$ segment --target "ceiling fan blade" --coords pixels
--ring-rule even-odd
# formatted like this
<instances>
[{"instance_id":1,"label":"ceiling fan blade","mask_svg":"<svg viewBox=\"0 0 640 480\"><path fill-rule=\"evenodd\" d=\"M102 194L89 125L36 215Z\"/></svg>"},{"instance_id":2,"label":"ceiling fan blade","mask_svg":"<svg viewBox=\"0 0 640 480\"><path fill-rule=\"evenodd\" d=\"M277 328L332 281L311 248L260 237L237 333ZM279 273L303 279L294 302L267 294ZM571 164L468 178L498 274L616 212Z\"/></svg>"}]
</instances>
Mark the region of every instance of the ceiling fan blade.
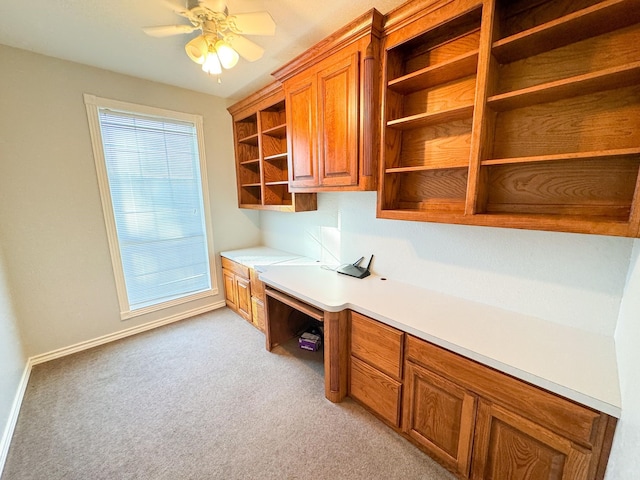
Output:
<instances>
[{"instance_id":1,"label":"ceiling fan blade","mask_svg":"<svg viewBox=\"0 0 640 480\"><path fill-rule=\"evenodd\" d=\"M185 2L182 0L162 0L161 2L165 7L171 11L176 14L184 17L189 18L188 14L189 12L187 8L185 8Z\"/></svg>"},{"instance_id":2,"label":"ceiling fan blade","mask_svg":"<svg viewBox=\"0 0 640 480\"><path fill-rule=\"evenodd\" d=\"M232 29L237 33L248 35L268 35L270 36L275 34L276 25L273 19L269 13L265 11L261 12L243 13L227 16L227 21L232 25Z\"/></svg>"},{"instance_id":3,"label":"ceiling fan blade","mask_svg":"<svg viewBox=\"0 0 640 480\"><path fill-rule=\"evenodd\" d=\"M262 57L264 52L263 48L251 41L239 35L229 35L226 40L237 53L245 59L250 62L256 61Z\"/></svg>"},{"instance_id":4,"label":"ceiling fan blade","mask_svg":"<svg viewBox=\"0 0 640 480\"><path fill-rule=\"evenodd\" d=\"M223 0L199 0L199 4L215 12L227 12L227 7L226 2Z\"/></svg>"},{"instance_id":5,"label":"ceiling fan blade","mask_svg":"<svg viewBox=\"0 0 640 480\"><path fill-rule=\"evenodd\" d=\"M143 27L143 31L148 35L154 37L164 37L182 34L186 34L195 31L198 27L190 25L167 25L163 26L159 26Z\"/></svg>"}]
</instances>

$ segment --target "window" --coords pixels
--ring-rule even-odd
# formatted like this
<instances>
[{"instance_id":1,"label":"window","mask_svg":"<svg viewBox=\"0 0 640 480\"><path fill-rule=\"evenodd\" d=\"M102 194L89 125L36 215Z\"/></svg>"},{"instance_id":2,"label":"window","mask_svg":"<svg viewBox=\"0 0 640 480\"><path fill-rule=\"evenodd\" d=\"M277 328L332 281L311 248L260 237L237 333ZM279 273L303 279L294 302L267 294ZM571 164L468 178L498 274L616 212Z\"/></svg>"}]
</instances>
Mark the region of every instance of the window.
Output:
<instances>
[{"instance_id":1,"label":"window","mask_svg":"<svg viewBox=\"0 0 640 480\"><path fill-rule=\"evenodd\" d=\"M217 293L213 266L206 176L204 157L202 120L200 116L168 111L84 95L91 135L122 318L128 318Z\"/></svg>"}]
</instances>

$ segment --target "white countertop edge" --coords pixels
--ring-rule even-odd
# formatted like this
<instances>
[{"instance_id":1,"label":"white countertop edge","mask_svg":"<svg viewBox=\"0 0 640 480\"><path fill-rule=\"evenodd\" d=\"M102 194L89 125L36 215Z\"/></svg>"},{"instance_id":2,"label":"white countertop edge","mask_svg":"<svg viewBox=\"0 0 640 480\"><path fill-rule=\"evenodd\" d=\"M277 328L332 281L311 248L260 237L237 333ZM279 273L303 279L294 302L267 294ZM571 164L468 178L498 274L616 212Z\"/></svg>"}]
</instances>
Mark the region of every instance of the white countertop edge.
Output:
<instances>
[{"instance_id":1,"label":"white countertop edge","mask_svg":"<svg viewBox=\"0 0 640 480\"><path fill-rule=\"evenodd\" d=\"M410 327L402 326L405 332L410 334L482 364L549 391L617 418L621 417L621 408L596 398L587 395L544 378L506 364L464 348L424 332L418 331Z\"/></svg>"},{"instance_id":2,"label":"white countertop edge","mask_svg":"<svg viewBox=\"0 0 640 480\"><path fill-rule=\"evenodd\" d=\"M242 249L220 252L220 256L250 268L258 269L267 267L273 265L316 265L321 263L316 260L296 254L262 246L263 247L253 247Z\"/></svg>"},{"instance_id":3,"label":"white countertop edge","mask_svg":"<svg viewBox=\"0 0 640 480\"><path fill-rule=\"evenodd\" d=\"M470 350L402 323L380 316L375 313L351 304L347 304L346 308L379 321L385 324L403 331L409 334L422 339L484 365L549 391L617 418L621 417L621 407L593 397L538 376ZM315 306L322 308L319 304Z\"/></svg>"},{"instance_id":4,"label":"white countertop edge","mask_svg":"<svg viewBox=\"0 0 640 480\"><path fill-rule=\"evenodd\" d=\"M261 272L260 277L267 285L293 296L313 306L328 312L337 312L347 309L352 310L430 342L468 358L564 397L586 406L600 411L617 418L621 417L621 406L584 393L535 374L529 372L466 348L436 336L370 310L361 305L351 303L344 298L332 298L333 302L330 305L305 294L286 284L266 277ZM459 301L477 303L460 298ZM619 398L619 393L613 396ZM479 304L485 308L484 304Z\"/></svg>"}]
</instances>

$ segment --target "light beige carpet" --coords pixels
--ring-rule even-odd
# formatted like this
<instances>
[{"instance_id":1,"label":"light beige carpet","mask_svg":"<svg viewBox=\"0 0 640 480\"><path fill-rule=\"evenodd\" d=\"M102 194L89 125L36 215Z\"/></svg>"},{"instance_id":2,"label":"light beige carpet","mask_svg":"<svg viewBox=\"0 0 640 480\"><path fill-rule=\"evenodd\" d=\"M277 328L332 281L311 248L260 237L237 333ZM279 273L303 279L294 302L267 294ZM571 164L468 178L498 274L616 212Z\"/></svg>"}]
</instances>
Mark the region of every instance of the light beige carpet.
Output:
<instances>
[{"instance_id":1,"label":"light beige carpet","mask_svg":"<svg viewBox=\"0 0 640 480\"><path fill-rule=\"evenodd\" d=\"M456 478L348 398L342 404L333 404L324 398L322 354L299 350L293 345L267 352L264 348L264 335L226 308L34 367L32 372L5 467L1 480L112 479L410 479L435 480Z\"/></svg>"}]
</instances>

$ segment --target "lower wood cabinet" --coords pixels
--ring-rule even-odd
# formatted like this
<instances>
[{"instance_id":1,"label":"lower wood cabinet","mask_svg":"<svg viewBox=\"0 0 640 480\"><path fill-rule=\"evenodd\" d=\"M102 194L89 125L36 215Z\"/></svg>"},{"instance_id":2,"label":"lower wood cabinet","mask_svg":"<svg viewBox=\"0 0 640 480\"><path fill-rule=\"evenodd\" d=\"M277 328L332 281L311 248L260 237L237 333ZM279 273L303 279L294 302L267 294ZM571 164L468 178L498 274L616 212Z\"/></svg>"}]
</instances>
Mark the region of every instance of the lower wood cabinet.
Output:
<instances>
[{"instance_id":1,"label":"lower wood cabinet","mask_svg":"<svg viewBox=\"0 0 640 480\"><path fill-rule=\"evenodd\" d=\"M617 419L544 390L351 311L350 330L349 394L385 422L459 477L475 480L603 480Z\"/></svg>"},{"instance_id":2,"label":"lower wood cabinet","mask_svg":"<svg viewBox=\"0 0 640 480\"><path fill-rule=\"evenodd\" d=\"M501 406L481 400L477 415L472 479L500 479L562 480L570 479L583 480L594 477L589 474L593 456L591 449L578 445L566 438Z\"/></svg>"},{"instance_id":3,"label":"lower wood cabinet","mask_svg":"<svg viewBox=\"0 0 640 480\"><path fill-rule=\"evenodd\" d=\"M222 262L225 291L225 298L227 306L233 310L246 320L252 322L252 317L251 290L250 285L249 272L248 268L223 257Z\"/></svg>"},{"instance_id":4,"label":"lower wood cabinet","mask_svg":"<svg viewBox=\"0 0 640 480\"><path fill-rule=\"evenodd\" d=\"M477 396L463 388L430 371L411 362L406 362L405 383L403 432L418 444L432 456L436 458L450 470L465 476L469 473L474 422L477 403ZM495 477L507 479L511 477Z\"/></svg>"},{"instance_id":5,"label":"lower wood cabinet","mask_svg":"<svg viewBox=\"0 0 640 480\"><path fill-rule=\"evenodd\" d=\"M265 292L264 283L258 279L258 272L254 269L233 261L222 256L222 262L226 305L263 332L265 331Z\"/></svg>"},{"instance_id":6,"label":"lower wood cabinet","mask_svg":"<svg viewBox=\"0 0 640 480\"><path fill-rule=\"evenodd\" d=\"M349 395L364 405L393 427L399 428L401 416L402 374L402 355L404 339L404 333L398 330L377 322L355 312L351 312L349 324L350 328Z\"/></svg>"}]
</instances>

